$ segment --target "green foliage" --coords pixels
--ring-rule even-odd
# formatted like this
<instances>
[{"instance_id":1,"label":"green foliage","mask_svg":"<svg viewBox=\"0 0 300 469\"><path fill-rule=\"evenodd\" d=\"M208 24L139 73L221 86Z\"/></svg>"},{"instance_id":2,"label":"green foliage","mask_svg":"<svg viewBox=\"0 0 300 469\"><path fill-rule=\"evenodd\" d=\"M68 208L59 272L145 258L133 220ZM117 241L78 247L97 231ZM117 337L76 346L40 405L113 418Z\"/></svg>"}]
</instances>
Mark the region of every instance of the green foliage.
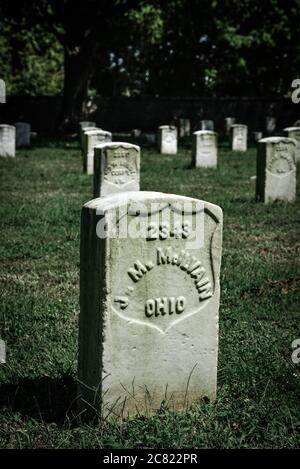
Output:
<instances>
[{"instance_id":1,"label":"green foliage","mask_svg":"<svg viewBox=\"0 0 300 469\"><path fill-rule=\"evenodd\" d=\"M1 270L0 336L7 343L7 364L0 367L0 448L88 448L131 448L135 447L178 448L299 447L300 397L300 368L291 362L291 343L299 335L299 267L295 253L299 242L299 198L295 204L275 203L268 206L254 202L255 183L256 149L252 147L244 154L230 152L225 142L220 146L218 170L191 169L190 144L180 145L178 156L161 155L149 144L142 150L141 188L185 195L203 199L220 205L224 212L224 236L221 275L220 346L218 373L218 396L215 402L199 402L182 415L162 407L156 415L117 422L104 422L94 425L84 425L77 421L75 405L79 302L79 245L80 215L82 204L92 197L92 177L81 173L82 161L77 141L42 141L30 149L19 150L15 159L0 159L1 179L0 236L2 241L0 250ZM131 140L128 135L115 135L116 140Z\"/></svg>"}]
</instances>

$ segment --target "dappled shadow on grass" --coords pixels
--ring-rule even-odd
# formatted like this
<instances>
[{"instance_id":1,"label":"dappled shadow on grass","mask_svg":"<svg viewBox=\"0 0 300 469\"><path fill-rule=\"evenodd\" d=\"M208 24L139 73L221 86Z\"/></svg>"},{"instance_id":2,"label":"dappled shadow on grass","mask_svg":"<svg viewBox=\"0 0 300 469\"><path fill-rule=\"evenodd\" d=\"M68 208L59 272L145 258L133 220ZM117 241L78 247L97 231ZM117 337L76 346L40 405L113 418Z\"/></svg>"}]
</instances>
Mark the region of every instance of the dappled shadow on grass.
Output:
<instances>
[{"instance_id":1,"label":"dappled shadow on grass","mask_svg":"<svg viewBox=\"0 0 300 469\"><path fill-rule=\"evenodd\" d=\"M52 423L53 422L59 425L63 424L67 416L76 411L76 382L74 377L67 375L57 378L43 377L32 379L22 379L16 384L0 384L0 410L5 407L10 411L20 413L21 415L33 418L42 422Z\"/></svg>"}]
</instances>

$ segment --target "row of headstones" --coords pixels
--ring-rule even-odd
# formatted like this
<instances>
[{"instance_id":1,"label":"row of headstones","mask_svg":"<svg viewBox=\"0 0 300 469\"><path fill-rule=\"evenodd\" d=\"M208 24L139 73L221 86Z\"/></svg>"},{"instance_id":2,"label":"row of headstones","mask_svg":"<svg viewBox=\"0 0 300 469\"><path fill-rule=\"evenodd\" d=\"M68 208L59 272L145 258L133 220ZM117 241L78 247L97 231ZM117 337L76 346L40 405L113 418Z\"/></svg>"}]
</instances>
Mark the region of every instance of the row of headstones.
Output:
<instances>
[{"instance_id":1,"label":"row of headstones","mask_svg":"<svg viewBox=\"0 0 300 469\"><path fill-rule=\"evenodd\" d=\"M191 132L191 123L190 119L181 118L178 120L179 136L182 137L190 136ZM265 119L265 132L269 135L274 133L276 129L276 121L275 117L271 116L267 116ZM209 130L214 131L215 129L214 121L210 120L200 120L199 126L201 130ZM224 126L225 134L229 135L230 127L236 123L236 119L233 117L225 117L224 122ZM262 131L254 131L253 134L254 141L260 138L259 136L262 135ZM298 127L300 123L299 119L294 125Z\"/></svg>"},{"instance_id":2,"label":"row of headstones","mask_svg":"<svg viewBox=\"0 0 300 469\"><path fill-rule=\"evenodd\" d=\"M81 292L79 332L79 377L78 398L79 410L92 417L100 411L103 417L123 417L136 414L147 414L158 409L163 401L180 411L204 395L212 399L216 394L218 340L219 276L221 256L222 210L217 206L178 195L139 191L140 147L126 142L111 142L112 134L93 127L92 123L81 123L81 141L85 171L94 176L94 199L83 206L81 221L80 287ZM196 232L196 240L191 239Z\"/></svg>"},{"instance_id":3,"label":"row of headstones","mask_svg":"<svg viewBox=\"0 0 300 469\"><path fill-rule=\"evenodd\" d=\"M83 122L81 126L81 140L83 155L83 171L94 175L94 197L101 197L113 193L131 190L139 190L140 180L140 147L126 142L112 142L112 134L108 132L91 125L91 122ZM300 161L300 128L292 128L283 129L289 137L269 137L258 141L257 160L256 193L256 199L267 203L278 199L294 201L296 192L296 161ZM216 133L208 130L202 130L194 132L192 159L194 167L217 167L217 154L218 150ZM160 152L164 154L175 154L177 150L177 128L172 126L160 126L158 131ZM235 124L231 126L232 144L232 149L238 151L245 151L247 147L247 126Z\"/></svg>"},{"instance_id":4,"label":"row of headstones","mask_svg":"<svg viewBox=\"0 0 300 469\"><path fill-rule=\"evenodd\" d=\"M191 131L192 127L190 119L184 118L179 118L177 127L179 131L179 137L187 137L191 135ZM265 124L265 131L267 135L273 134L276 128L276 121L275 117L267 116ZM199 130L206 130L215 131L215 124L213 120L206 120L200 120L199 125ZM224 128L223 132L225 135L229 135L231 126L237 123L235 117L225 117L224 122ZM263 133L262 131L253 131L253 140L256 141L262 137ZM143 132L139 129L133 129L132 134L135 138L141 137ZM155 139L155 135L146 133L145 136L147 141L154 143ZM295 121L297 122L293 125L298 127L300 125L300 121Z\"/></svg>"},{"instance_id":5,"label":"row of headstones","mask_svg":"<svg viewBox=\"0 0 300 469\"><path fill-rule=\"evenodd\" d=\"M81 221L81 284L79 358L79 382L78 397L79 407L89 415L100 410L103 416L121 416L148 413L159 408L163 402L176 409L183 409L204 396L215 399L217 386L218 321L222 235L222 209L207 202L182 196L152 192L134 191L134 183L139 190L140 147L124 142L103 142L91 148L88 141L98 130L86 130L84 148L89 149L94 171L94 199L83 206ZM289 201L294 197L296 140L283 137L273 137L260 140L258 150L257 197L268 201L281 195ZM164 131L167 127L163 126L160 130L160 143L164 138Z\"/></svg>"},{"instance_id":6,"label":"row of headstones","mask_svg":"<svg viewBox=\"0 0 300 469\"><path fill-rule=\"evenodd\" d=\"M16 148L21 147L26 147L30 146L31 138L31 128L30 123L18 122L13 125L3 124L0 125L0 156L5 157L15 157L16 152Z\"/></svg>"}]
</instances>

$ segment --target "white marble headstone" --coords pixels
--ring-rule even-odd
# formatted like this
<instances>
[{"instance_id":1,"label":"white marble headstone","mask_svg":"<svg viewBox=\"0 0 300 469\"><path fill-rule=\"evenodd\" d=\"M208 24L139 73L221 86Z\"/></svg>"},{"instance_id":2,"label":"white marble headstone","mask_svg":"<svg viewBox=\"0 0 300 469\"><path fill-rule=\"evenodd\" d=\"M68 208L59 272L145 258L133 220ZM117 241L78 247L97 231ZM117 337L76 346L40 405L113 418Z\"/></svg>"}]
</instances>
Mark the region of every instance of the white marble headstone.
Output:
<instances>
[{"instance_id":1,"label":"white marble headstone","mask_svg":"<svg viewBox=\"0 0 300 469\"><path fill-rule=\"evenodd\" d=\"M266 130L267 134L271 134L275 131L276 127L276 118L272 116L266 116L265 121Z\"/></svg>"},{"instance_id":2,"label":"white marble headstone","mask_svg":"<svg viewBox=\"0 0 300 469\"><path fill-rule=\"evenodd\" d=\"M160 408L163 401L171 408L182 410L205 396L213 400L216 396L217 382L218 332L218 315L220 292L219 276L220 272L222 236L222 210L216 205L182 196L152 192L127 192L92 200L83 206L81 222L81 294L79 349L79 408L89 413L93 408L101 411L102 415L124 416L138 414L148 414ZM104 237L105 232L113 235Z\"/></svg>"},{"instance_id":3,"label":"white marble headstone","mask_svg":"<svg viewBox=\"0 0 300 469\"><path fill-rule=\"evenodd\" d=\"M94 174L94 147L99 144L112 141L112 136L111 132L106 131L99 129L95 130L84 130L83 137L84 141L83 148L83 171L89 174Z\"/></svg>"},{"instance_id":4,"label":"white marble headstone","mask_svg":"<svg viewBox=\"0 0 300 469\"><path fill-rule=\"evenodd\" d=\"M289 127L284 129L285 134L288 138L292 138L296 140L296 162L299 162L300 160L300 127Z\"/></svg>"},{"instance_id":5,"label":"white marble headstone","mask_svg":"<svg viewBox=\"0 0 300 469\"><path fill-rule=\"evenodd\" d=\"M260 140L258 144L257 163L256 194L256 200L268 203L277 200L282 200L291 202L295 200L296 186L296 166L295 157L296 141L292 139L283 137L271 137Z\"/></svg>"},{"instance_id":6,"label":"white marble headstone","mask_svg":"<svg viewBox=\"0 0 300 469\"><path fill-rule=\"evenodd\" d=\"M16 130L14 126L4 124L0 124L0 156L5 157L15 157L16 143Z\"/></svg>"},{"instance_id":7,"label":"white marble headstone","mask_svg":"<svg viewBox=\"0 0 300 469\"><path fill-rule=\"evenodd\" d=\"M217 133L210 131L201 130L193 133L193 149L192 158L194 167L217 167Z\"/></svg>"},{"instance_id":8,"label":"white marble headstone","mask_svg":"<svg viewBox=\"0 0 300 469\"><path fill-rule=\"evenodd\" d=\"M158 140L160 153L165 154L176 154L177 152L177 128L174 126L163 125L165 126L160 126L158 130Z\"/></svg>"},{"instance_id":9,"label":"white marble headstone","mask_svg":"<svg viewBox=\"0 0 300 469\"><path fill-rule=\"evenodd\" d=\"M226 117L224 121L225 123L225 131L226 135L230 135L230 132L231 126L235 124L236 119L233 117Z\"/></svg>"},{"instance_id":10,"label":"white marble headstone","mask_svg":"<svg viewBox=\"0 0 300 469\"><path fill-rule=\"evenodd\" d=\"M239 124L235 124L231 126L231 147L233 151L241 151L243 152L247 150L247 139L248 127L245 125Z\"/></svg>"},{"instance_id":11,"label":"white marble headstone","mask_svg":"<svg viewBox=\"0 0 300 469\"><path fill-rule=\"evenodd\" d=\"M13 125L15 125L16 131L16 147L23 147L30 146L31 128L31 127L30 123L22 122L17 122Z\"/></svg>"},{"instance_id":12,"label":"white marble headstone","mask_svg":"<svg viewBox=\"0 0 300 469\"><path fill-rule=\"evenodd\" d=\"M207 130L214 131L214 122L211 120L201 120L200 122L201 130Z\"/></svg>"},{"instance_id":13,"label":"white marble headstone","mask_svg":"<svg viewBox=\"0 0 300 469\"><path fill-rule=\"evenodd\" d=\"M96 145L94 149L94 197L101 197L120 192L129 191L139 191L140 187L140 147L126 142L113 142Z\"/></svg>"},{"instance_id":14,"label":"white marble headstone","mask_svg":"<svg viewBox=\"0 0 300 469\"><path fill-rule=\"evenodd\" d=\"M254 131L253 134L253 138L254 142L257 142L263 138L263 133L259 131Z\"/></svg>"},{"instance_id":15,"label":"white marble headstone","mask_svg":"<svg viewBox=\"0 0 300 469\"><path fill-rule=\"evenodd\" d=\"M1 338L0 341L0 364L5 364L6 362L6 347L5 343Z\"/></svg>"},{"instance_id":16,"label":"white marble headstone","mask_svg":"<svg viewBox=\"0 0 300 469\"><path fill-rule=\"evenodd\" d=\"M185 118L180 118L179 121L179 136L181 137L190 136L191 128L190 120Z\"/></svg>"}]
</instances>

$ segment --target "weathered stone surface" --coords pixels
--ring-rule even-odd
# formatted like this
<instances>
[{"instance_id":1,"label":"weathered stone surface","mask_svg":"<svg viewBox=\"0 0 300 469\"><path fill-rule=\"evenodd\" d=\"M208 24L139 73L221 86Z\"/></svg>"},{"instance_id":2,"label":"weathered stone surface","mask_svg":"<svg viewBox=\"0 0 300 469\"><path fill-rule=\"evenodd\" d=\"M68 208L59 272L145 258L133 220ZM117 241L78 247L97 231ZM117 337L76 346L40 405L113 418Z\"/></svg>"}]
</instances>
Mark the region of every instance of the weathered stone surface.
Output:
<instances>
[{"instance_id":1,"label":"weathered stone surface","mask_svg":"<svg viewBox=\"0 0 300 469\"><path fill-rule=\"evenodd\" d=\"M237 120L233 117L227 117L224 119L225 127L225 131L226 135L230 135L231 126L235 124L235 120Z\"/></svg>"},{"instance_id":2,"label":"weathered stone surface","mask_svg":"<svg viewBox=\"0 0 300 469\"><path fill-rule=\"evenodd\" d=\"M271 137L260 140L258 144L257 163L256 194L257 200L267 203L277 200L294 201L296 190L296 166L295 157L296 141L290 138L278 137Z\"/></svg>"},{"instance_id":3,"label":"weathered stone surface","mask_svg":"<svg viewBox=\"0 0 300 469\"><path fill-rule=\"evenodd\" d=\"M235 124L231 126L231 147L233 151L243 151L243 152L247 150L247 139L248 127L245 125L239 124Z\"/></svg>"},{"instance_id":4,"label":"weathered stone surface","mask_svg":"<svg viewBox=\"0 0 300 469\"><path fill-rule=\"evenodd\" d=\"M179 121L179 136L182 137L190 136L191 130L191 124L189 119L184 118L180 118Z\"/></svg>"},{"instance_id":5,"label":"weathered stone surface","mask_svg":"<svg viewBox=\"0 0 300 469\"><path fill-rule=\"evenodd\" d=\"M217 167L217 133L210 131L199 130L193 133L193 144L192 159L194 167Z\"/></svg>"},{"instance_id":6,"label":"weathered stone surface","mask_svg":"<svg viewBox=\"0 0 300 469\"><path fill-rule=\"evenodd\" d=\"M296 158L296 162L299 162L300 160L300 127L289 127L284 129L285 135L289 138L295 139L296 141L296 152L295 154Z\"/></svg>"},{"instance_id":7,"label":"weathered stone surface","mask_svg":"<svg viewBox=\"0 0 300 469\"><path fill-rule=\"evenodd\" d=\"M0 364L5 364L6 362L6 348L5 343L1 338L0 341Z\"/></svg>"},{"instance_id":8,"label":"weathered stone surface","mask_svg":"<svg viewBox=\"0 0 300 469\"><path fill-rule=\"evenodd\" d=\"M127 191L138 191L140 187L140 147L126 142L113 142L96 145L94 148L94 197L102 197L110 194Z\"/></svg>"},{"instance_id":9,"label":"weathered stone surface","mask_svg":"<svg viewBox=\"0 0 300 469\"><path fill-rule=\"evenodd\" d=\"M31 128L31 127L30 123L22 122L17 122L13 125L15 125L16 131L16 147L23 147L30 146Z\"/></svg>"},{"instance_id":10,"label":"weathered stone surface","mask_svg":"<svg viewBox=\"0 0 300 469\"><path fill-rule=\"evenodd\" d=\"M128 192L92 200L83 206L81 224L81 301L79 347L79 403L81 409L86 408L88 412L94 408L99 410L102 402L102 415L125 416L138 413L143 414L157 410L163 401L169 406L181 410L202 397L215 398L217 385L218 315L220 292L219 276L220 272L222 227L222 211L219 207L206 202L177 195L147 192ZM116 227L116 237L100 238L103 226L110 230ZM125 219L130 233L140 232L140 237L121 237Z\"/></svg>"},{"instance_id":11,"label":"weathered stone surface","mask_svg":"<svg viewBox=\"0 0 300 469\"><path fill-rule=\"evenodd\" d=\"M14 126L4 124L0 124L0 156L5 157L15 157L16 143L16 130Z\"/></svg>"},{"instance_id":12,"label":"weathered stone surface","mask_svg":"<svg viewBox=\"0 0 300 469\"><path fill-rule=\"evenodd\" d=\"M106 131L99 129L95 130L84 130L83 137L84 141L83 148L83 171L89 174L94 174L94 147L99 144L112 141L112 136L111 132Z\"/></svg>"},{"instance_id":13,"label":"weathered stone surface","mask_svg":"<svg viewBox=\"0 0 300 469\"><path fill-rule=\"evenodd\" d=\"M201 130L207 130L214 131L214 122L211 120L201 120L200 122Z\"/></svg>"},{"instance_id":14,"label":"weathered stone surface","mask_svg":"<svg viewBox=\"0 0 300 469\"><path fill-rule=\"evenodd\" d=\"M158 139L159 149L160 153L165 154L176 154L177 152L177 128L174 126L163 125L165 126L160 126L158 130Z\"/></svg>"}]
</instances>

